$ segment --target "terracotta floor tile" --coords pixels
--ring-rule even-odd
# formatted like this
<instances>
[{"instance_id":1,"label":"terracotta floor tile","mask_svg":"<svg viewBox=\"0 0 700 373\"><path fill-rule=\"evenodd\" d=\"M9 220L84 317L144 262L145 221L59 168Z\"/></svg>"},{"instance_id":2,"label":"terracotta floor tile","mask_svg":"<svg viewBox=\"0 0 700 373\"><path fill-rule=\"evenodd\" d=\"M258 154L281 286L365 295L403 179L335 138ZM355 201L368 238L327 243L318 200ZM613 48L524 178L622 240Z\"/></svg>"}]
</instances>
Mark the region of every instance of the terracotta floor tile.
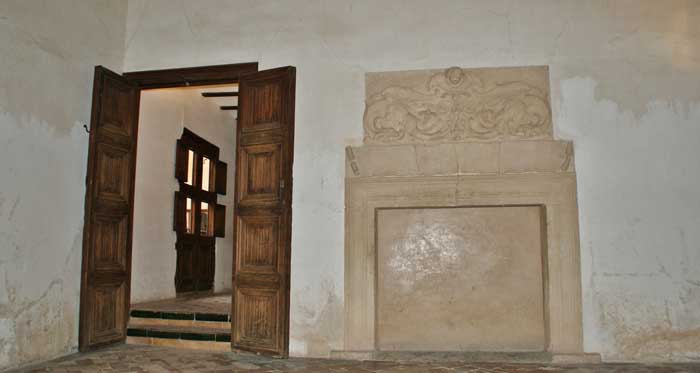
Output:
<instances>
[{"instance_id":1,"label":"terracotta floor tile","mask_svg":"<svg viewBox=\"0 0 700 373\"><path fill-rule=\"evenodd\" d=\"M625 372L646 373L700 373L700 364L658 364L654 365L632 364L571 365L561 366L542 364L508 364L453 362L398 362L358 361L292 358L288 359L274 359L250 354L188 350L154 346L121 345L93 352L73 355L20 371L31 372L94 372L98 371L117 372L298 372L312 373L321 372L365 373L369 372L434 373L470 372L477 373L549 373L553 372L574 373L621 373Z\"/></svg>"},{"instance_id":2,"label":"terracotta floor tile","mask_svg":"<svg viewBox=\"0 0 700 373\"><path fill-rule=\"evenodd\" d=\"M147 302L139 303L131 305L131 310L141 310L167 312L180 313L201 313L224 314L229 314L231 309L231 294L214 294L216 295L183 297Z\"/></svg>"}]
</instances>

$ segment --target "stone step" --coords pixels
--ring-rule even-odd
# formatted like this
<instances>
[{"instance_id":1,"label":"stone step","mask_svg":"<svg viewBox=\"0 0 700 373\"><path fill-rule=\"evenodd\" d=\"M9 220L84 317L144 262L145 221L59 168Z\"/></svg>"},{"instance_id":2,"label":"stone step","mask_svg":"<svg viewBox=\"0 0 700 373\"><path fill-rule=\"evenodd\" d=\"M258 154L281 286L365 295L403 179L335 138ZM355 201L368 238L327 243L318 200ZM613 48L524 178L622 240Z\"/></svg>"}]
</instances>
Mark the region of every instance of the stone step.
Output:
<instances>
[{"instance_id":1,"label":"stone step","mask_svg":"<svg viewBox=\"0 0 700 373\"><path fill-rule=\"evenodd\" d=\"M231 337L230 329L222 328L183 326L173 326L150 324L132 324L131 321L127 329L127 343L132 344L141 344L176 347L209 350L229 350Z\"/></svg>"},{"instance_id":2,"label":"stone step","mask_svg":"<svg viewBox=\"0 0 700 373\"><path fill-rule=\"evenodd\" d=\"M139 308L130 310L130 316L132 317L156 319L183 320L212 321L210 322L230 322L230 316L227 314L195 312L183 312L163 311L143 309L137 309Z\"/></svg>"},{"instance_id":3,"label":"stone step","mask_svg":"<svg viewBox=\"0 0 700 373\"><path fill-rule=\"evenodd\" d=\"M180 312L160 311L137 309L132 309L130 315L129 326L137 326L141 327L145 326L154 327L160 326L165 327L211 328L218 329L231 329L230 318L228 314L203 313L195 312Z\"/></svg>"}]
</instances>

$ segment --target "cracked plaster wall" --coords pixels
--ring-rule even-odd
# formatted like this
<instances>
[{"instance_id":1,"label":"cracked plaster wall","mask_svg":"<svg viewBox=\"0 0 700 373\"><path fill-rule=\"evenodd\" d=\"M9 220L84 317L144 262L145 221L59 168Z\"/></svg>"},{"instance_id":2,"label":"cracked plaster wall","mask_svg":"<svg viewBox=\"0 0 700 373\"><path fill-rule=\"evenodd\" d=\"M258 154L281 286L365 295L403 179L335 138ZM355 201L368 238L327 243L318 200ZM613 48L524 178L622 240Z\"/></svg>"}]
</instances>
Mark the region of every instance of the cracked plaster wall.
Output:
<instances>
[{"instance_id":1,"label":"cracked plaster wall","mask_svg":"<svg viewBox=\"0 0 700 373\"><path fill-rule=\"evenodd\" d=\"M8 368L67 354L77 349L78 317L83 216L88 136L81 123L89 123L93 67L99 63L120 72L123 63L126 2L107 0L89 1L51 0L43 1L5 0L0 2L0 135L0 221L0 369Z\"/></svg>"},{"instance_id":2,"label":"cracked plaster wall","mask_svg":"<svg viewBox=\"0 0 700 373\"><path fill-rule=\"evenodd\" d=\"M292 355L323 356L342 347L344 145L361 143L365 72L467 66L550 65L555 132L559 138L573 140L577 157L584 300L584 340L587 351L601 352L607 360L700 359L700 211L700 2L689 0L662 1L602 0L397 1L202 1L129 0L127 17L124 1L10 0L0 2L0 145L11 157L0 157L0 171L4 175L0 195L0 369L75 351L77 344L77 312L87 138L79 122L89 121L93 64L129 70L255 61L263 68L297 65L297 102L292 275Z\"/></svg>"},{"instance_id":3,"label":"cracked plaster wall","mask_svg":"<svg viewBox=\"0 0 700 373\"><path fill-rule=\"evenodd\" d=\"M285 65L297 66L297 89L292 271L291 352L295 355L326 355L331 349L342 349L344 145L361 143L365 72L453 67L549 65L556 137L574 141L577 160L583 271L585 348L610 360L699 359L700 351L700 161L700 2L690 0L666 1L599 0L399 1L201 1L129 0L125 67L129 70L258 61L262 69Z\"/></svg>"}]
</instances>

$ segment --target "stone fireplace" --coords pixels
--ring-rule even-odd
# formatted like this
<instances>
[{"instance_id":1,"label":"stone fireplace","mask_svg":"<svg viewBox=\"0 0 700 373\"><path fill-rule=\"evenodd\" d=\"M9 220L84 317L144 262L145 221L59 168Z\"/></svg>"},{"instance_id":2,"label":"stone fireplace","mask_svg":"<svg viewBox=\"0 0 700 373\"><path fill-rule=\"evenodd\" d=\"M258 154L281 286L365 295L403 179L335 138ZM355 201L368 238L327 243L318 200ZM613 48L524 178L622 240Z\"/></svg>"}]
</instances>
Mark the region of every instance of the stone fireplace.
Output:
<instances>
[{"instance_id":1,"label":"stone fireplace","mask_svg":"<svg viewBox=\"0 0 700 373\"><path fill-rule=\"evenodd\" d=\"M335 352L337 357L372 358L439 351L461 355L474 352L519 353L555 361L592 359L583 353L578 218L572 143L553 139L547 67L462 69L369 73L366 77L366 109L364 119L364 145L346 148L345 283L345 350Z\"/></svg>"},{"instance_id":2,"label":"stone fireplace","mask_svg":"<svg viewBox=\"0 0 700 373\"><path fill-rule=\"evenodd\" d=\"M543 351L545 347L545 331L543 306L541 206L484 206L478 207L423 208L385 208L377 210L376 223L377 227L376 348L382 351L448 351L471 350L504 351Z\"/></svg>"}]
</instances>

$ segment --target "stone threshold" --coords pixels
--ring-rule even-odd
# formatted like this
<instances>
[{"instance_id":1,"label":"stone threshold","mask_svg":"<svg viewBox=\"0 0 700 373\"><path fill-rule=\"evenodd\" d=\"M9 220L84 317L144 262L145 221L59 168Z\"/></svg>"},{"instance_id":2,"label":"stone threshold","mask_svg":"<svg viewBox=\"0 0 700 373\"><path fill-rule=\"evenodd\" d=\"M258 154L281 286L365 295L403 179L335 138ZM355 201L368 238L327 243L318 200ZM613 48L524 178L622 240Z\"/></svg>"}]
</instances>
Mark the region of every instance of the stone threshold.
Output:
<instances>
[{"instance_id":1,"label":"stone threshold","mask_svg":"<svg viewBox=\"0 0 700 373\"><path fill-rule=\"evenodd\" d=\"M231 351L231 346L230 342L205 341L197 340L172 339L164 338L127 336L126 340L126 344L135 345L144 345L168 347L183 349L197 350L214 351Z\"/></svg>"},{"instance_id":2,"label":"stone threshold","mask_svg":"<svg viewBox=\"0 0 700 373\"><path fill-rule=\"evenodd\" d=\"M597 364L601 363L600 355L596 353L570 354L561 354L546 352L502 352L480 351L339 351L331 351L331 358L336 359L385 361L420 362L456 362L501 363L542 363L565 364Z\"/></svg>"}]
</instances>

